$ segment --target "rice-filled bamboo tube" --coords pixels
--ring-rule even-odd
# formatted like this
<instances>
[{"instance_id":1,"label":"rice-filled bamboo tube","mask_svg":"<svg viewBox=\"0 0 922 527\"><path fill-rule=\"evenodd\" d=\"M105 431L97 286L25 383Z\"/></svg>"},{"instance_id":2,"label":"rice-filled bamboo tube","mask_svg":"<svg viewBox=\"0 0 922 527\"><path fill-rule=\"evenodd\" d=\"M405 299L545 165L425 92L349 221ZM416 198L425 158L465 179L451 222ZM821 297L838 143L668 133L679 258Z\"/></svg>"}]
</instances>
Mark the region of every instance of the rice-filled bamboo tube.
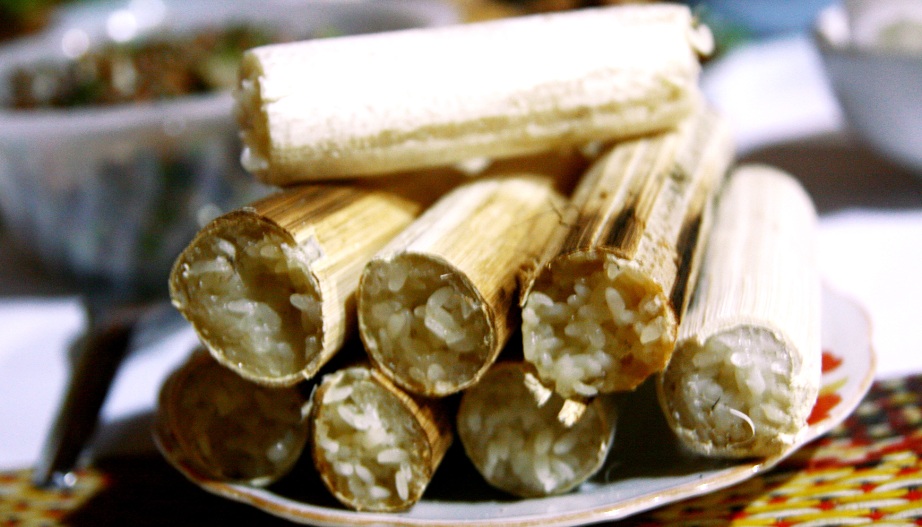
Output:
<instances>
[{"instance_id":1,"label":"rice-filled bamboo tube","mask_svg":"<svg viewBox=\"0 0 922 527\"><path fill-rule=\"evenodd\" d=\"M442 400L417 397L402 390L369 364L359 364L324 375L312 398L310 417L312 425L312 456L323 482L335 497L347 507L361 511L388 512L406 510L418 502L453 440L452 424L448 410Z\"/></svg>"},{"instance_id":2,"label":"rice-filled bamboo tube","mask_svg":"<svg viewBox=\"0 0 922 527\"><path fill-rule=\"evenodd\" d=\"M409 224L449 186L450 178L396 178L387 186L364 186L349 184L296 186L277 193L219 217L201 230L175 262L169 281L172 302L194 327L203 343L217 360L249 380L269 385L291 385L311 376L339 350L348 334L355 329L355 294L362 268L370 257Z\"/></svg>"},{"instance_id":3,"label":"rice-filled bamboo tube","mask_svg":"<svg viewBox=\"0 0 922 527\"><path fill-rule=\"evenodd\" d=\"M734 154L728 123L708 109L687 120L678 130L618 143L588 170L573 194L571 211L559 233L565 238L560 250L543 267L524 298L523 319L524 356L547 387L575 401L606 393L633 389L652 374L664 369L673 349L688 275L695 273L695 256L704 206L724 176Z\"/></svg>"},{"instance_id":4,"label":"rice-filled bamboo tube","mask_svg":"<svg viewBox=\"0 0 922 527\"><path fill-rule=\"evenodd\" d=\"M274 482L292 469L306 447L309 428L304 410L310 398L297 387L273 388L253 384L220 365L203 349L199 349L165 380L160 392L156 420L157 436L166 457L185 471L193 471L204 478L263 486Z\"/></svg>"},{"instance_id":5,"label":"rice-filled bamboo tube","mask_svg":"<svg viewBox=\"0 0 922 527\"><path fill-rule=\"evenodd\" d=\"M538 402L530 385L538 382L530 372L530 367L521 361L504 361L495 364L481 380L463 393L456 420L458 435L468 457L480 473L492 486L520 497L539 497L564 493L578 486L599 471L614 441L617 416L615 407L609 397L596 397L587 407L578 421L570 427L561 423L557 417L565 402L559 395L551 394L547 400Z\"/></svg>"},{"instance_id":6,"label":"rice-filled bamboo tube","mask_svg":"<svg viewBox=\"0 0 922 527\"><path fill-rule=\"evenodd\" d=\"M243 143L242 164L261 180L280 186L306 180L372 175L445 165L472 158L517 156L597 140L611 140L670 128L700 104L700 56L711 51L713 43L709 29L698 24L686 5L658 5L609 7L471 23L269 45L249 50L242 59L235 109Z\"/></svg>"},{"instance_id":7,"label":"rice-filled bamboo tube","mask_svg":"<svg viewBox=\"0 0 922 527\"><path fill-rule=\"evenodd\" d=\"M495 360L520 321L517 303L520 282L535 268L559 222L559 212L565 208L565 200L555 189L553 179L537 175L516 173L470 181L445 195L370 260L363 271L358 294L359 331L372 362L401 387L424 396L447 396L474 384Z\"/></svg>"},{"instance_id":8,"label":"rice-filled bamboo tube","mask_svg":"<svg viewBox=\"0 0 922 527\"><path fill-rule=\"evenodd\" d=\"M777 169L761 165L743 165L733 172L717 202L713 224L699 276L679 332L676 350L665 372L658 377L659 400L670 425L684 444L697 453L723 457L771 456L790 448L804 430L820 389L821 373L820 310L820 282L816 259L816 213L810 197L793 177Z\"/></svg>"}]
</instances>

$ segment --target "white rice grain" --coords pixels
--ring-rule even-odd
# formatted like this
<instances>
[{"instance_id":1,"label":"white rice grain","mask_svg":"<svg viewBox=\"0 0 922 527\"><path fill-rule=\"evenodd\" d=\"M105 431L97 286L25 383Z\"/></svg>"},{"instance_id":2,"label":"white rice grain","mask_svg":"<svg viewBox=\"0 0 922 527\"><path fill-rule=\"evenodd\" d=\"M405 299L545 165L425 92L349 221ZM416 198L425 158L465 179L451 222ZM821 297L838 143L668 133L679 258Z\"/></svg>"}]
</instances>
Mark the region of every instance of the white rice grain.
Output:
<instances>
[{"instance_id":1,"label":"white rice grain","mask_svg":"<svg viewBox=\"0 0 922 527\"><path fill-rule=\"evenodd\" d=\"M467 292L455 272L441 263L414 256L400 256L388 260L374 261L364 271L360 305L360 319L364 339L373 358L402 386L412 391L429 395L448 395L471 383L484 366L482 357L488 350L489 323L480 301Z\"/></svg>"},{"instance_id":2,"label":"white rice grain","mask_svg":"<svg viewBox=\"0 0 922 527\"><path fill-rule=\"evenodd\" d=\"M189 270L201 273L198 279L186 283L188 299L195 298L195 303L178 297L177 302L184 303L191 319L206 322L202 330L209 340L209 347L247 374L261 379L296 374L303 368L309 354L319 352L319 346L307 349L311 335L318 345L321 341L320 302L304 262L289 260L286 255L302 252L275 233L253 228L242 228L231 232L216 231L213 236L203 238L184 253Z\"/></svg>"},{"instance_id":3,"label":"white rice grain","mask_svg":"<svg viewBox=\"0 0 922 527\"><path fill-rule=\"evenodd\" d=\"M408 455L403 449L397 448L389 448L378 452L376 458L379 463L386 464L397 464L402 463L408 460Z\"/></svg>"},{"instance_id":4,"label":"white rice grain","mask_svg":"<svg viewBox=\"0 0 922 527\"><path fill-rule=\"evenodd\" d=\"M336 474L336 488L355 503L362 503L371 510L396 506L414 498L414 493L422 491L417 479L422 476L413 467L422 467L421 453L407 446L413 444L413 428L403 425L405 419L414 419L409 412L391 401L392 395L367 377L367 370L347 369L324 379L325 394L335 393L336 397L324 397L315 419L315 449ZM351 468L344 471L338 468L348 464ZM339 396L348 393L345 398Z\"/></svg>"},{"instance_id":5,"label":"white rice grain","mask_svg":"<svg viewBox=\"0 0 922 527\"><path fill-rule=\"evenodd\" d=\"M791 366L776 358L782 349L768 331L755 331L745 334L721 334L708 340L702 348L683 349L670 365L663 380L677 392L675 416L684 428L694 431L700 441L712 444L721 449L740 443L755 441L771 441L773 437L797 433L800 425L781 409L789 407L793 395L786 379Z\"/></svg>"},{"instance_id":6,"label":"white rice grain","mask_svg":"<svg viewBox=\"0 0 922 527\"><path fill-rule=\"evenodd\" d=\"M611 434L597 411L598 406L590 406L582 418L569 428L559 421L557 415L565 401L553 392L544 404L539 404L525 382L526 377L523 370L515 367L500 367L489 372L485 378L464 393L459 411L458 432L470 459L488 482L501 489L522 497L535 497L561 493L573 488L597 470L611 441Z\"/></svg>"},{"instance_id":7,"label":"white rice grain","mask_svg":"<svg viewBox=\"0 0 922 527\"><path fill-rule=\"evenodd\" d=\"M637 271L621 269L604 258L587 258L583 260L577 258L556 263L538 278L526 299L522 315L525 359L535 366L542 381L565 397L589 396L616 391L632 389L648 376L662 368L671 353L675 327L670 329L666 316L670 316L657 287ZM623 375L621 364L628 365Z\"/></svg>"}]
</instances>

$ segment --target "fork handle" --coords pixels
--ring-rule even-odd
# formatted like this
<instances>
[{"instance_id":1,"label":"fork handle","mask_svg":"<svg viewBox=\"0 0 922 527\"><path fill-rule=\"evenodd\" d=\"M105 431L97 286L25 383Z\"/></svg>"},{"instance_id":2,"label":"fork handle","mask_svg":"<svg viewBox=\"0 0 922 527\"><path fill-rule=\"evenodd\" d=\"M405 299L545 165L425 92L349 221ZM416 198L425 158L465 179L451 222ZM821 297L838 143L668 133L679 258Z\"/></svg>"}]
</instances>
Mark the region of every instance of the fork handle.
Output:
<instances>
[{"instance_id":1,"label":"fork handle","mask_svg":"<svg viewBox=\"0 0 922 527\"><path fill-rule=\"evenodd\" d=\"M40 487L60 488L69 486L73 481L71 475L81 454L95 429L100 411L116 374L130 347L134 330L140 317L140 312L133 308L115 308L111 312L99 317L91 317L88 331L76 344L77 352L63 400L32 475L33 484Z\"/></svg>"}]
</instances>

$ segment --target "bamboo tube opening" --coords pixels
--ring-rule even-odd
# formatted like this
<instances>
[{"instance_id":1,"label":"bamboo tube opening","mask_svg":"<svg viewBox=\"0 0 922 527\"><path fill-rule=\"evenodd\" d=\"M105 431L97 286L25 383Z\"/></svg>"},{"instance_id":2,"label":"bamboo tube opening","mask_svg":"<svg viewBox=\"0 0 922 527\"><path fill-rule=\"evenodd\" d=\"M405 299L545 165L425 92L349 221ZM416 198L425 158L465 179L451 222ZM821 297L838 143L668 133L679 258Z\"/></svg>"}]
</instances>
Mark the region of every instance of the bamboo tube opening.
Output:
<instances>
[{"instance_id":1,"label":"bamboo tube opening","mask_svg":"<svg viewBox=\"0 0 922 527\"><path fill-rule=\"evenodd\" d=\"M351 367L326 375L314 398L312 415L314 460L327 487L344 504L356 510L381 511L406 510L420 499L444 453L433 448L447 448L447 443L431 442L430 431L425 429L430 423L414 412L413 406L407 404L407 399L367 368Z\"/></svg>"},{"instance_id":2,"label":"bamboo tube opening","mask_svg":"<svg viewBox=\"0 0 922 527\"><path fill-rule=\"evenodd\" d=\"M773 444L779 437L794 437L802 425L789 415L788 409L796 405L796 395L790 383L792 372L796 369L789 348L781 337L766 328L750 326L738 326L717 333L706 339L703 345L692 340L676 349L673 358L662 377L664 393L675 395L667 399L671 412L678 425L693 435L696 441L720 450L725 450L753 443Z\"/></svg>"},{"instance_id":3,"label":"bamboo tube opening","mask_svg":"<svg viewBox=\"0 0 922 527\"><path fill-rule=\"evenodd\" d=\"M580 419L570 427L561 423L557 416L565 401L556 393L539 405L526 383L527 375L522 363L501 363L493 367L481 381L464 393L457 417L458 434L468 456L481 474L491 485L521 497L539 497L567 492L593 475L601 466L614 438L615 417L599 398L590 404Z\"/></svg>"},{"instance_id":4,"label":"bamboo tube opening","mask_svg":"<svg viewBox=\"0 0 922 527\"><path fill-rule=\"evenodd\" d=\"M713 222L702 257L701 269L679 331L675 352L666 370L658 377L658 397L668 422L682 443L691 450L707 456L733 458L779 455L789 449L804 432L821 387L821 310L820 283L816 262L816 212L810 197L793 176L768 166L746 165L736 168L712 204Z\"/></svg>"},{"instance_id":5,"label":"bamboo tube opening","mask_svg":"<svg viewBox=\"0 0 922 527\"><path fill-rule=\"evenodd\" d=\"M571 253L552 260L534 283L523 307L524 356L534 366L542 381L566 398L589 398L599 394L633 389L648 376L663 369L668 361L674 345L677 324L668 299L660 286L646 274L623 264L612 254L605 252Z\"/></svg>"},{"instance_id":6,"label":"bamboo tube opening","mask_svg":"<svg viewBox=\"0 0 922 527\"><path fill-rule=\"evenodd\" d=\"M414 393L441 396L456 392L474 383L493 360L495 333L485 301L466 277L459 271L436 256L404 253L387 259L373 259L365 269L360 287L359 308L359 324L366 347L373 361L398 384Z\"/></svg>"},{"instance_id":7,"label":"bamboo tube opening","mask_svg":"<svg viewBox=\"0 0 922 527\"><path fill-rule=\"evenodd\" d=\"M271 483L289 471L300 456L307 442L308 427L301 411L306 399L297 388L274 389L252 384L216 362L202 351L172 375L164 385L159 406L158 426L171 438L193 468L212 478L262 485Z\"/></svg>"},{"instance_id":8,"label":"bamboo tube opening","mask_svg":"<svg viewBox=\"0 0 922 527\"><path fill-rule=\"evenodd\" d=\"M216 222L184 252L176 267L179 274L171 281L174 305L193 322L202 321L197 326L200 335L222 362L247 378L253 380L297 378L311 359L320 353L323 340L320 290L310 271L310 255L283 229L254 215L241 214L232 222Z\"/></svg>"}]
</instances>

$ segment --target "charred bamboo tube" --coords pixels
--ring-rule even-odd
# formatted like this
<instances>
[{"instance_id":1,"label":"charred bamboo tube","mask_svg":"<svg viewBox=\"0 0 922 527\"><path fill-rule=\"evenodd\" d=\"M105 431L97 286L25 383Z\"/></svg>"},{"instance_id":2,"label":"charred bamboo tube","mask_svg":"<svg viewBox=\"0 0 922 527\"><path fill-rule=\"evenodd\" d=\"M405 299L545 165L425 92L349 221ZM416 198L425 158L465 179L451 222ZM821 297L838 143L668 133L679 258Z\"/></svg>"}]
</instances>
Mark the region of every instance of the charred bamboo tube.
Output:
<instances>
[{"instance_id":1,"label":"charred bamboo tube","mask_svg":"<svg viewBox=\"0 0 922 527\"><path fill-rule=\"evenodd\" d=\"M219 217L200 231L175 262L169 281L171 300L178 310L191 322L203 343L217 360L249 380L268 385L291 385L311 376L339 350L348 334L355 328L355 294L362 268L369 258L411 222L441 191L434 182L421 186L416 178L403 180L403 189L352 185L326 185L298 186L269 196L245 207Z\"/></svg>"},{"instance_id":2,"label":"charred bamboo tube","mask_svg":"<svg viewBox=\"0 0 922 527\"><path fill-rule=\"evenodd\" d=\"M452 441L453 433L448 413L440 400L415 397L404 392L376 370L366 364L342 369L324 376L312 399L312 457L324 483L334 496L347 507L361 511L391 512L408 509L418 502Z\"/></svg>"},{"instance_id":3,"label":"charred bamboo tube","mask_svg":"<svg viewBox=\"0 0 922 527\"><path fill-rule=\"evenodd\" d=\"M565 398L577 401L604 393L633 389L652 374L664 368L673 349L688 275L695 273L695 255L704 206L724 176L734 154L729 128L720 117L707 110L688 120L676 131L619 143L588 171L572 196L573 209L559 232L565 238L556 255L545 264L525 296L522 323L525 359L533 365L542 383Z\"/></svg>"},{"instance_id":4,"label":"charred bamboo tube","mask_svg":"<svg viewBox=\"0 0 922 527\"><path fill-rule=\"evenodd\" d=\"M556 418L565 401L554 393L543 404L536 400L529 384L539 382L529 374L530 367L521 362L502 361L494 365L481 381L463 393L457 416L457 430L466 454L480 473L492 486L520 497L540 497L567 492L587 480L600 469L614 440L617 415L611 400L605 397L594 398L575 425L567 426Z\"/></svg>"},{"instance_id":5,"label":"charred bamboo tube","mask_svg":"<svg viewBox=\"0 0 922 527\"><path fill-rule=\"evenodd\" d=\"M191 470L206 478L263 486L273 482L290 471L306 447L309 427L302 410L308 401L307 395L297 388L270 388L252 384L216 362L202 349L194 354L166 380L160 391L156 423L159 441L169 444L163 450L167 458L185 470Z\"/></svg>"},{"instance_id":6,"label":"charred bamboo tube","mask_svg":"<svg viewBox=\"0 0 922 527\"><path fill-rule=\"evenodd\" d=\"M794 178L772 167L748 164L734 171L719 199L700 274L688 310L681 325L676 350L668 367L658 378L659 399L672 429L687 447L702 454L725 457L772 456L792 446L804 430L820 389L821 365L820 323L820 283L816 261L816 214L811 199Z\"/></svg>"},{"instance_id":7,"label":"charred bamboo tube","mask_svg":"<svg viewBox=\"0 0 922 527\"><path fill-rule=\"evenodd\" d=\"M628 137L672 127L700 104L700 56L714 47L709 29L697 25L688 8L679 4L612 7L483 22L271 45L250 50L242 60L235 110L244 145L242 164L261 180L282 186L298 181L381 174L450 164L472 158L515 156L594 141Z\"/></svg>"},{"instance_id":8,"label":"charred bamboo tube","mask_svg":"<svg viewBox=\"0 0 922 527\"><path fill-rule=\"evenodd\" d=\"M424 396L446 396L474 384L495 360L520 322L518 306L519 283L543 256L549 238L559 223L559 214L565 202L549 178L525 173L474 180L448 193L371 259L362 274L358 296L359 332L373 363L401 387Z\"/></svg>"}]
</instances>

